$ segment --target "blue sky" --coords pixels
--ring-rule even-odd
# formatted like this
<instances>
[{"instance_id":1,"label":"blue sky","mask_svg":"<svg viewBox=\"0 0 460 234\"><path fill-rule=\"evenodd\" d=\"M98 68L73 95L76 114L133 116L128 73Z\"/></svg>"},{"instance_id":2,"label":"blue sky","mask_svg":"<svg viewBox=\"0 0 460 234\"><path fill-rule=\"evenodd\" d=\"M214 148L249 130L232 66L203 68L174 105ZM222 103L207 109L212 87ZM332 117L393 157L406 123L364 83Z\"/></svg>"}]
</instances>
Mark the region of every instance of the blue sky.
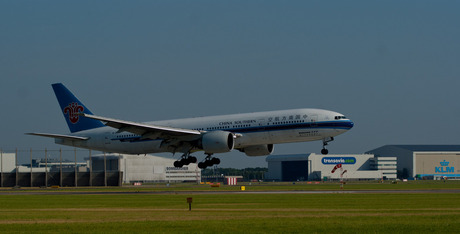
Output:
<instances>
[{"instance_id":1,"label":"blue sky","mask_svg":"<svg viewBox=\"0 0 460 234\"><path fill-rule=\"evenodd\" d=\"M5 151L20 149L59 149L51 139L25 136L24 132L68 133L68 129L60 111L50 85L61 81L71 90L97 115L135 121L148 121L188 117L308 107L332 110L345 114L355 122L355 128L338 138L328 146L331 153L360 153L388 144L459 144L459 119L460 113L457 95L460 84L460 13L460 2L454 1L176 1L0 1L0 90L1 122L0 147ZM239 152L222 154L222 167L266 166L265 157L250 158ZM320 152L321 142L276 145L275 154Z\"/></svg>"}]
</instances>

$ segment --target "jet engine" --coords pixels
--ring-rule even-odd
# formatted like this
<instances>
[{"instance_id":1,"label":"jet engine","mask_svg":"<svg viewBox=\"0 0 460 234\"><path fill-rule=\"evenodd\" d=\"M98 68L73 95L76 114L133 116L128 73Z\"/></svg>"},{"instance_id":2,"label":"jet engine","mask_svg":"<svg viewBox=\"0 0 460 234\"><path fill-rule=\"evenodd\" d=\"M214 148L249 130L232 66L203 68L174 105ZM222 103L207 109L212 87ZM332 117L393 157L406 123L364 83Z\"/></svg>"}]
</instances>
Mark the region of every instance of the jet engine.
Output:
<instances>
[{"instance_id":1,"label":"jet engine","mask_svg":"<svg viewBox=\"0 0 460 234\"><path fill-rule=\"evenodd\" d=\"M234 147L234 136L232 133L224 131L209 131L211 132L204 133L201 140L201 148L205 151L203 152L211 154L216 153L223 153L231 151Z\"/></svg>"},{"instance_id":2,"label":"jet engine","mask_svg":"<svg viewBox=\"0 0 460 234\"><path fill-rule=\"evenodd\" d=\"M248 156L264 156L269 155L273 152L274 148L274 145L272 144L269 144L265 145L258 145L246 147L241 150L243 152Z\"/></svg>"}]
</instances>

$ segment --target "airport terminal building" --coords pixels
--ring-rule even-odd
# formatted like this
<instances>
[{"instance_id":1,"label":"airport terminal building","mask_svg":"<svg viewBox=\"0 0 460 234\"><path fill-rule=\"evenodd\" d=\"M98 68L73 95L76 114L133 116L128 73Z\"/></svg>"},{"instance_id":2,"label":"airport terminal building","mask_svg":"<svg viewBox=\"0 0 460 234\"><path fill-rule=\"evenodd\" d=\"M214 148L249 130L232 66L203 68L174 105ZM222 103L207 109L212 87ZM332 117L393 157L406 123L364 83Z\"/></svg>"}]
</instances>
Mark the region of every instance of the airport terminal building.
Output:
<instances>
[{"instance_id":1,"label":"airport terminal building","mask_svg":"<svg viewBox=\"0 0 460 234\"><path fill-rule=\"evenodd\" d=\"M397 174L396 157L375 157L371 154L326 155L318 154L310 153L312 154L278 155L268 156L266 160L268 163L268 171L265 175L265 180L270 181L288 181L339 180L343 179L350 180L366 180L389 179L396 179Z\"/></svg>"}]
</instances>

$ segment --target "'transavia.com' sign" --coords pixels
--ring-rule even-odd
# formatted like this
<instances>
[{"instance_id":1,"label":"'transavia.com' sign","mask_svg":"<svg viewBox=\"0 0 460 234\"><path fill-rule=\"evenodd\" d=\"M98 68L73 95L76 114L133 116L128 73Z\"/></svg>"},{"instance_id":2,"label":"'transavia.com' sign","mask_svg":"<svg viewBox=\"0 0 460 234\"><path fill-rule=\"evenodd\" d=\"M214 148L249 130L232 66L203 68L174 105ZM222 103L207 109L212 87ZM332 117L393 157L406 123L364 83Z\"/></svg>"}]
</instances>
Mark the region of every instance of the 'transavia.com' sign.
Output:
<instances>
[{"instance_id":1,"label":"'transavia.com' sign","mask_svg":"<svg viewBox=\"0 0 460 234\"><path fill-rule=\"evenodd\" d=\"M322 163L325 164L355 164L356 162L356 158L354 157L326 157L322 158Z\"/></svg>"}]
</instances>

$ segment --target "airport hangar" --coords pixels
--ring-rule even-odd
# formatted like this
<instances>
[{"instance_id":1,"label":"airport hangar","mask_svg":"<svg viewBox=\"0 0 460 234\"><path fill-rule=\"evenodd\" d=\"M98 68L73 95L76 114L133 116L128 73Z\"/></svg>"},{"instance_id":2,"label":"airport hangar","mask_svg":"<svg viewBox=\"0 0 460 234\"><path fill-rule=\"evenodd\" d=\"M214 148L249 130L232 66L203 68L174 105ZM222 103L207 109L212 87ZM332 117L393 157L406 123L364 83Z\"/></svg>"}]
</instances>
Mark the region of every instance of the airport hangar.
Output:
<instances>
[{"instance_id":1,"label":"airport hangar","mask_svg":"<svg viewBox=\"0 0 460 234\"><path fill-rule=\"evenodd\" d=\"M123 183L145 182L201 182L201 172L196 163L191 163L183 167L179 168L173 166L175 159L151 155L139 155L117 154L109 154L105 155L96 155L91 158L92 170L99 171L104 170L104 157L107 170L120 171L124 174L122 179Z\"/></svg>"},{"instance_id":2,"label":"airport hangar","mask_svg":"<svg viewBox=\"0 0 460 234\"><path fill-rule=\"evenodd\" d=\"M339 180L343 179L350 180L364 180L389 179L396 179L397 174L396 169L396 157L381 157L377 158L370 154L357 154L325 155L312 153L310 154L281 155L268 156L266 160L268 163L268 171L265 175L265 180L270 181L298 181Z\"/></svg>"},{"instance_id":3,"label":"airport hangar","mask_svg":"<svg viewBox=\"0 0 460 234\"><path fill-rule=\"evenodd\" d=\"M265 180L284 181L327 180L338 180L342 179L353 180L396 179L398 175L404 179L408 178L423 179L439 179L443 178L454 179L460 179L460 145L387 145L368 151L364 154L331 155L309 154L283 155L273 155L266 158L268 165L268 171L265 175ZM333 171L334 167L340 163L341 167Z\"/></svg>"},{"instance_id":4,"label":"airport hangar","mask_svg":"<svg viewBox=\"0 0 460 234\"><path fill-rule=\"evenodd\" d=\"M18 165L16 162L17 157L15 153L7 153L1 152L0 161L0 187L11 187L17 185L28 187L32 185L37 186L56 185L67 186L73 186L104 185L104 180L109 181L109 185L114 186L118 186L120 182L124 183L137 184L145 182L165 182L169 183L180 182L201 182L201 171L196 164L190 164L181 168L177 168L172 166L175 159L149 155L106 154L92 155L91 157L85 158L87 162L61 161L53 158L43 159L31 159L31 164ZM108 179L108 175L114 175ZM107 176L100 176L101 173Z\"/></svg>"},{"instance_id":5,"label":"airport hangar","mask_svg":"<svg viewBox=\"0 0 460 234\"><path fill-rule=\"evenodd\" d=\"M443 178L454 179L460 179L460 145L386 145L365 153L373 154L377 157L383 157L392 156L397 157L397 169L404 177L422 179L439 179Z\"/></svg>"}]
</instances>

